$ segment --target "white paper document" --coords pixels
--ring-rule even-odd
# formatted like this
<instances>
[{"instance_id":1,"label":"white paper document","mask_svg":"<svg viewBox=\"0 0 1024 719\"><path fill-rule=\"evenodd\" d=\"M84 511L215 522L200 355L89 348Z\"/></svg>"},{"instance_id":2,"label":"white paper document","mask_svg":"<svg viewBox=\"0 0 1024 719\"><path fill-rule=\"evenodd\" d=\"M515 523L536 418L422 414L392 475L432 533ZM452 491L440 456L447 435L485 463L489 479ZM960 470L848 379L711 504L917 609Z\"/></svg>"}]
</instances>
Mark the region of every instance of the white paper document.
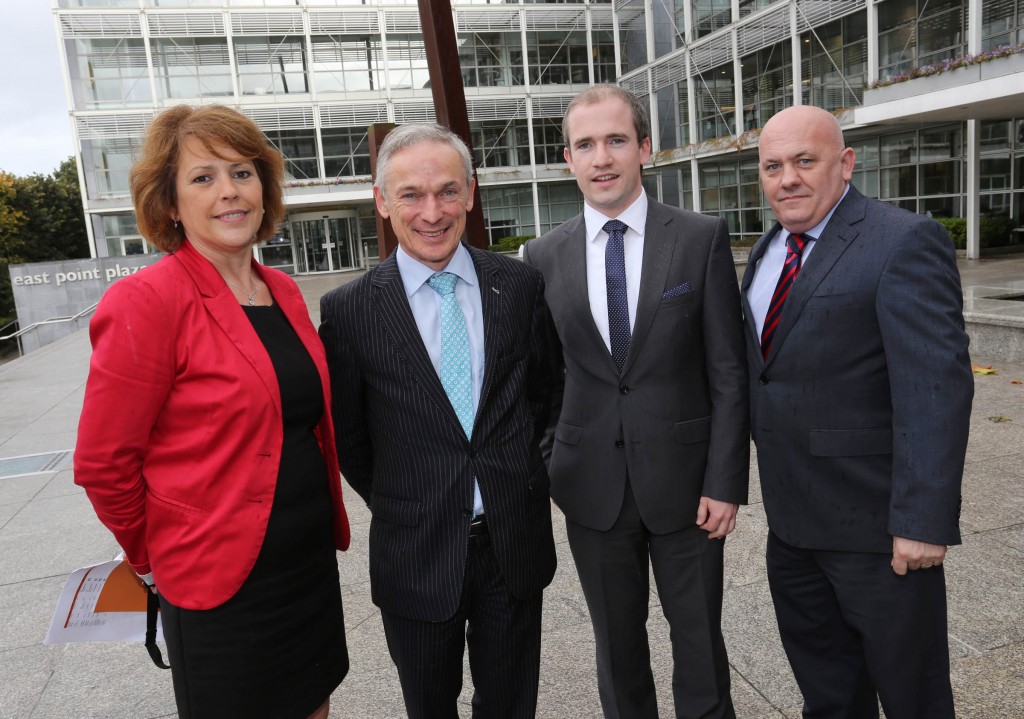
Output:
<instances>
[{"instance_id":1,"label":"white paper document","mask_svg":"<svg viewBox=\"0 0 1024 719\"><path fill-rule=\"evenodd\" d=\"M58 598L55 611L43 644L51 644L92 641L145 641L147 592L123 558L95 565L81 568L71 573ZM157 639L162 641L162 626L157 622Z\"/></svg>"}]
</instances>

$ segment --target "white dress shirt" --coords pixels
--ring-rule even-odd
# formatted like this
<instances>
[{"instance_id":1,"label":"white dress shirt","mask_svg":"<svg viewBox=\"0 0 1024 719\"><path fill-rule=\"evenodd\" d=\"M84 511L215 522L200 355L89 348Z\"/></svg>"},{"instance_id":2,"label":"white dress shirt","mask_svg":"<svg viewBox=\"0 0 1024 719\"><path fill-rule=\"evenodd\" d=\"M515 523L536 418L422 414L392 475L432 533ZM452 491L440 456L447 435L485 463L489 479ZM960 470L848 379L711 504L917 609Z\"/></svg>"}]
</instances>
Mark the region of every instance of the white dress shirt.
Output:
<instances>
[{"instance_id":1,"label":"white dress shirt","mask_svg":"<svg viewBox=\"0 0 1024 719\"><path fill-rule=\"evenodd\" d=\"M640 196L616 218L609 218L587 204L584 205L583 215L586 228L586 263L589 303L594 320L606 346L611 351L608 316L607 285L605 270L605 254L608 237L602 226L610 219L618 219L628 226L624 233L624 254L630 329L634 326L639 296L648 201L646 193L641 191Z\"/></svg>"},{"instance_id":2,"label":"white dress shirt","mask_svg":"<svg viewBox=\"0 0 1024 719\"><path fill-rule=\"evenodd\" d=\"M455 295L465 318L471 355L472 395L474 416L478 410L484 371L484 330L482 304L478 277L471 257L465 246L461 242L444 270L436 271L409 256L400 245L397 250L397 262L412 313L426 350L436 372L440 375L441 347L441 330L440 317L441 295L426 284L431 277L442 272L454 273L459 279L456 283ZM478 484L474 479L474 517L483 512L483 504Z\"/></svg>"},{"instance_id":3,"label":"white dress shirt","mask_svg":"<svg viewBox=\"0 0 1024 719\"><path fill-rule=\"evenodd\" d=\"M772 298L784 265L787 252L787 241L791 233L782 227L779 232L770 240L756 267L755 274L747 293L747 297L756 326L757 336L761 336L764 323ZM816 240L824 230L838 206L846 195L849 189L848 184L839 200L819 224L802 234L806 241L801 257L801 268L803 267L815 246Z\"/></svg>"}]
</instances>

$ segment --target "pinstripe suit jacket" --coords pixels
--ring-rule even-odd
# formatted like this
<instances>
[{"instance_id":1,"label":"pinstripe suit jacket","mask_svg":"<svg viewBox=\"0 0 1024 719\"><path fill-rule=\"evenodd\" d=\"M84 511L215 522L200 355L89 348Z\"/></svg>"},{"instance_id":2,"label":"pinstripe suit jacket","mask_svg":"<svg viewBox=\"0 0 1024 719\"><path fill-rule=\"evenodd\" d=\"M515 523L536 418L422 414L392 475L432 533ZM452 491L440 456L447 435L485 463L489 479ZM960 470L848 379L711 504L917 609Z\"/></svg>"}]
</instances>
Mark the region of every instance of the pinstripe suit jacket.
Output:
<instances>
[{"instance_id":1,"label":"pinstripe suit jacket","mask_svg":"<svg viewBox=\"0 0 1024 719\"><path fill-rule=\"evenodd\" d=\"M385 611L418 621L441 621L453 616L461 596L473 500L473 478L479 482L496 556L509 590L519 599L537 594L550 582L555 568L548 477L538 444L548 419L552 379L547 311L541 274L518 261L469 247L480 282L485 338L485 373L472 438L467 439L427 353L412 314L394 254L358 281L336 288L322 298L320 334L326 348L331 377L339 457L343 475L368 504L372 513L369 553L373 602Z\"/></svg>"}]
</instances>

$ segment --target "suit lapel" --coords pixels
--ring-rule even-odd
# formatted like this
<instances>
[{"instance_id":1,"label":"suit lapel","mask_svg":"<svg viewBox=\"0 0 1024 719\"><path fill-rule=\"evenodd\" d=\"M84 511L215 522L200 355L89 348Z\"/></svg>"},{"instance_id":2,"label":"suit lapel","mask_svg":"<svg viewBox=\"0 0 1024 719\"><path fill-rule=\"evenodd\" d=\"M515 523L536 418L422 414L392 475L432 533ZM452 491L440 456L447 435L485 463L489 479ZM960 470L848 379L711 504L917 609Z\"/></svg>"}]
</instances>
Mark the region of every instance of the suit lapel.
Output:
<instances>
[{"instance_id":1,"label":"suit lapel","mask_svg":"<svg viewBox=\"0 0 1024 719\"><path fill-rule=\"evenodd\" d=\"M561 272L562 286L559 290L563 297L567 298L568 316L579 318L583 332L591 343L591 352L596 356L603 356L603 360L614 374L619 374L609 349L603 339L594 319L590 304L587 270L587 250L586 227L582 213L568 223L564 230L566 234L558 250L558 265Z\"/></svg>"},{"instance_id":2,"label":"suit lapel","mask_svg":"<svg viewBox=\"0 0 1024 719\"><path fill-rule=\"evenodd\" d=\"M373 289L372 300L373 310L415 380L457 431L458 435L464 438L465 434L428 354L412 313L397 263L397 255L393 253L389 258L379 265L372 280Z\"/></svg>"},{"instance_id":3,"label":"suit lapel","mask_svg":"<svg viewBox=\"0 0 1024 719\"><path fill-rule=\"evenodd\" d=\"M815 242L814 248L793 284L782 310L778 327L775 333L770 351L764 363L769 364L778 353L808 300L839 259L856 239L859 232L851 225L863 219L866 205L864 197L851 186L847 196L838 207L819 238Z\"/></svg>"},{"instance_id":4,"label":"suit lapel","mask_svg":"<svg viewBox=\"0 0 1024 719\"><path fill-rule=\"evenodd\" d=\"M757 269L757 265L764 255L771 239L782 227L777 222L770 230L761 236L751 249L740 287L741 306L744 314L744 323L748 334L759 347L760 339L757 331L752 309L749 303L748 293ZM763 363L764 359L759 350L757 354Z\"/></svg>"},{"instance_id":5,"label":"suit lapel","mask_svg":"<svg viewBox=\"0 0 1024 719\"><path fill-rule=\"evenodd\" d=\"M672 222L672 217L660 211L658 204L650 200L644 241L641 278L636 316L634 322L629 350L623 368L623 374L626 373L643 345L648 335L665 287L674 252L678 238L677 234L678 226Z\"/></svg>"},{"instance_id":6,"label":"suit lapel","mask_svg":"<svg viewBox=\"0 0 1024 719\"><path fill-rule=\"evenodd\" d=\"M484 373L474 426L480 421L494 381L494 371L495 361L499 355L502 326L506 310L503 279L497 264L486 252L467 245L476 270L483 314L484 338Z\"/></svg>"},{"instance_id":7,"label":"suit lapel","mask_svg":"<svg viewBox=\"0 0 1024 719\"><path fill-rule=\"evenodd\" d=\"M282 415L280 390L275 369L266 350L254 328L225 282L213 265L186 241L173 255L191 277L200 293L204 307L210 316L222 330L245 360L249 363L272 399L278 416Z\"/></svg>"}]
</instances>

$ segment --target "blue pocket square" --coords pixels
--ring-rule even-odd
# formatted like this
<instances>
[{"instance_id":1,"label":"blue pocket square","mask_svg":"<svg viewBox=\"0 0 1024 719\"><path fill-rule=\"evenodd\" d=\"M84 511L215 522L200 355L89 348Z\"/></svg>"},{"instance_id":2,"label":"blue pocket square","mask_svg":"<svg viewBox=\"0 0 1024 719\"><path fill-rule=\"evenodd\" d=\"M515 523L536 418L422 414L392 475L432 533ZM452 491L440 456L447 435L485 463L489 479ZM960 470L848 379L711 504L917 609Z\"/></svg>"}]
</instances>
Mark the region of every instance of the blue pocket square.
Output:
<instances>
[{"instance_id":1,"label":"blue pocket square","mask_svg":"<svg viewBox=\"0 0 1024 719\"><path fill-rule=\"evenodd\" d=\"M683 295L691 291L691 288L688 282L684 282L684 283L664 292L661 299L669 299Z\"/></svg>"}]
</instances>

